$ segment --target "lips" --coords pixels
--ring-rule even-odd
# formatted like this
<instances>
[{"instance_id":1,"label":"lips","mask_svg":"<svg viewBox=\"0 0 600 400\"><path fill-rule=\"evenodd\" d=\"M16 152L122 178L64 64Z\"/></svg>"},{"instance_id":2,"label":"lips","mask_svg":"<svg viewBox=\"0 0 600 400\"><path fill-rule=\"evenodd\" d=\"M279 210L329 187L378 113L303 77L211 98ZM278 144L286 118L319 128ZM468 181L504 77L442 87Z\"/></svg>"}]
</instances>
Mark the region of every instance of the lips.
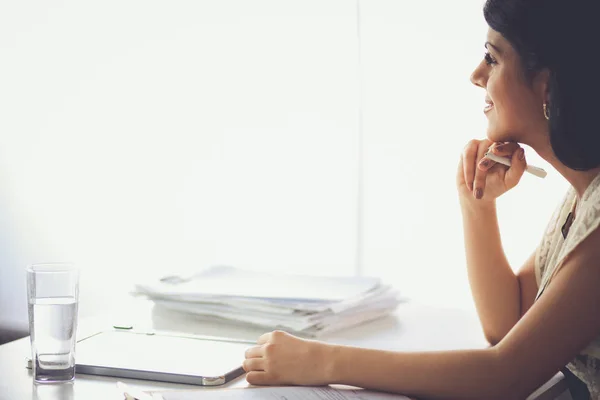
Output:
<instances>
[{"instance_id":1,"label":"lips","mask_svg":"<svg viewBox=\"0 0 600 400\"><path fill-rule=\"evenodd\" d=\"M486 106L484 108L484 113L489 111L494 107L494 103L487 97L485 99Z\"/></svg>"}]
</instances>

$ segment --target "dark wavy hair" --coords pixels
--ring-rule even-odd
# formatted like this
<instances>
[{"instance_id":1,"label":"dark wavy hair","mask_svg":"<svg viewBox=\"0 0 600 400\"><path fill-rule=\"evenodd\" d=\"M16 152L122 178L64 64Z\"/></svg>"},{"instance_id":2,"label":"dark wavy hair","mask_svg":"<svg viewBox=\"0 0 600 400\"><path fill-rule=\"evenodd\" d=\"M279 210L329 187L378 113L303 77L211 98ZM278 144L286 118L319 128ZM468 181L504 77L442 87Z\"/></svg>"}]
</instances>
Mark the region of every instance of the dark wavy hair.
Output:
<instances>
[{"instance_id":1,"label":"dark wavy hair","mask_svg":"<svg viewBox=\"0 0 600 400\"><path fill-rule=\"evenodd\" d=\"M587 170L600 166L600 134L597 122L600 115L600 61L600 0L487 0L484 7L484 16L490 28L501 34L514 48L519 55L526 77L531 80L537 72L547 69L550 73L549 84L549 121L550 143L555 154L562 163L572 169Z\"/></svg>"}]
</instances>

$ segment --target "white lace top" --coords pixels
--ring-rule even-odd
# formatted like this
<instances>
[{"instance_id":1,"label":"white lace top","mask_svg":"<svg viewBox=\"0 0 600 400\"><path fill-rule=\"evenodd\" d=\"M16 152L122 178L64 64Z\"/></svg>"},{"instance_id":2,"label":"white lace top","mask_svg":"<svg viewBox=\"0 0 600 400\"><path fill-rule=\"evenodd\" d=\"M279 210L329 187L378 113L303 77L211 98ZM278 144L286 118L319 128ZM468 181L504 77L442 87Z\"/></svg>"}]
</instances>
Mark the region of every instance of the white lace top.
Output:
<instances>
[{"instance_id":1,"label":"white lace top","mask_svg":"<svg viewBox=\"0 0 600 400\"><path fill-rule=\"evenodd\" d=\"M558 207L549 223L535 257L535 272L538 285L538 298L560 267L566 256L591 233L600 226L600 175L598 175L587 188L577 208L574 219L565 239L561 230L570 213L574 211L577 201L575 189L570 188L562 204ZM600 399L600 336L591 343L573 360L566 366L571 372L587 385L591 399Z\"/></svg>"}]
</instances>

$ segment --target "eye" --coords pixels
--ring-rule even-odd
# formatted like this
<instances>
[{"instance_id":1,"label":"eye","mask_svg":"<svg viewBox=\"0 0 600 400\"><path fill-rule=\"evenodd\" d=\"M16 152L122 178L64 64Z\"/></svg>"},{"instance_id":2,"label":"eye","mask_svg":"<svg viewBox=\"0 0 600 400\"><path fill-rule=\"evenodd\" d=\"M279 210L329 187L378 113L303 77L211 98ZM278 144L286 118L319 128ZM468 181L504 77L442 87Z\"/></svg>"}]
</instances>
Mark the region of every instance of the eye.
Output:
<instances>
[{"instance_id":1,"label":"eye","mask_svg":"<svg viewBox=\"0 0 600 400\"><path fill-rule=\"evenodd\" d=\"M484 58L487 65L493 65L497 64L497 62L489 52L486 52Z\"/></svg>"}]
</instances>

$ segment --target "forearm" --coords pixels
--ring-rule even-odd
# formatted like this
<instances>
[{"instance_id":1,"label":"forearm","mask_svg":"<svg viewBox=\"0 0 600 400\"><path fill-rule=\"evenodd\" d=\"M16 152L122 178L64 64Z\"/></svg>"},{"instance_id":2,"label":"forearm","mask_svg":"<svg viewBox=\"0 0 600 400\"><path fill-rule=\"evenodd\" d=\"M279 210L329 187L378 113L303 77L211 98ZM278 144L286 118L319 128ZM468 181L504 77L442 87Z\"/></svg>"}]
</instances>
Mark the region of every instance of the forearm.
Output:
<instances>
[{"instance_id":1,"label":"forearm","mask_svg":"<svg viewBox=\"0 0 600 400\"><path fill-rule=\"evenodd\" d=\"M503 367L495 349L451 351L441 352L405 353L332 345L331 350L328 382L342 384L383 391L393 392L424 399L496 399L509 400L515 395L510 393L511 381L510 369Z\"/></svg>"},{"instance_id":2,"label":"forearm","mask_svg":"<svg viewBox=\"0 0 600 400\"><path fill-rule=\"evenodd\" d=\"M465 245L468 276L477 311L486 336L490 342L496 343L502 339L518 320L520 316L520 297L519 282L507 260L502 247L496 211L495 203L478 204L472 201L461 201L463 220Z\"/></svg>"}]
</instances>

